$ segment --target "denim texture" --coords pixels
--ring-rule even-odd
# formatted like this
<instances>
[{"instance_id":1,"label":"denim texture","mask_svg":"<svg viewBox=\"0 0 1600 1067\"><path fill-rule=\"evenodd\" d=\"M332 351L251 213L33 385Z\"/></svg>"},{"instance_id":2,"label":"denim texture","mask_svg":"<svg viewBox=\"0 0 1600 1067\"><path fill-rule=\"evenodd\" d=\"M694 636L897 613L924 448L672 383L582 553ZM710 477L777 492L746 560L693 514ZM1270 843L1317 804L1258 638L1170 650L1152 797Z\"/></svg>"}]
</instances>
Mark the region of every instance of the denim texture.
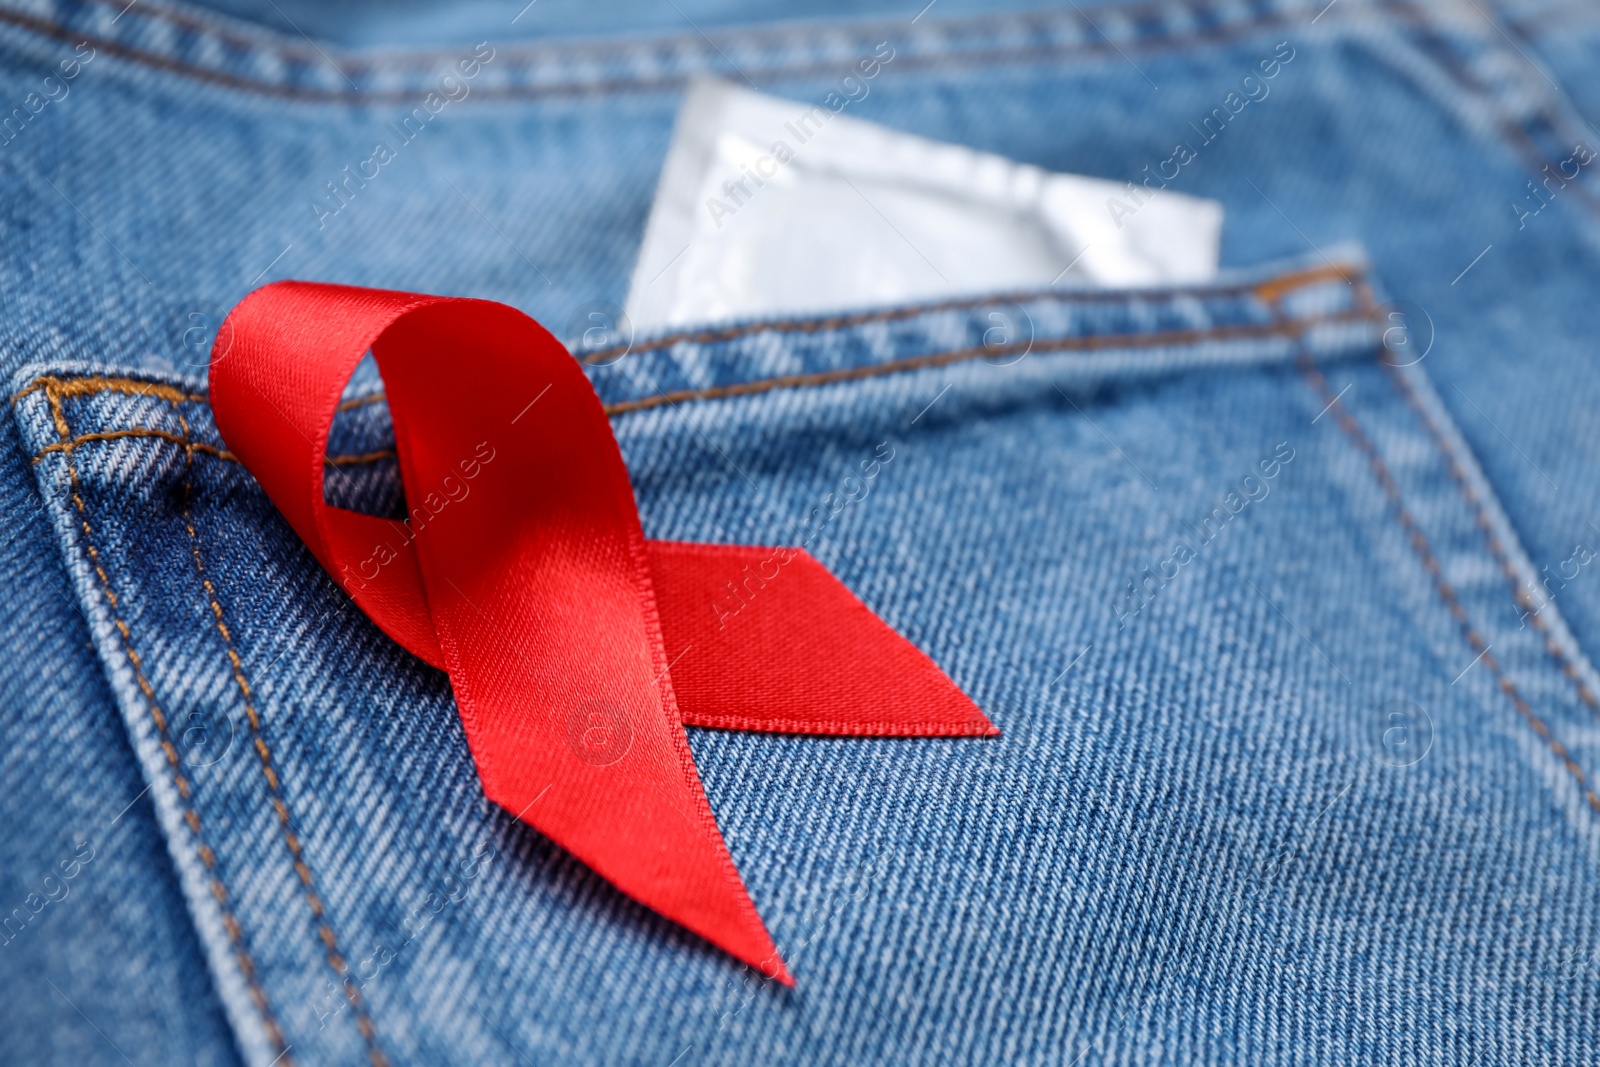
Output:
<instances>
[{"instance_id":1,"label":"denim texture","mask_svg":"<svg viewBox=\"0 0 1600 1067\"><path fill-rule=\"evenodd\" d=\"M433 18L460 47L420 60L376 49L387 30L326 13L318 34L368 47L350 54L169 4L0 4L0 94L19 105L87 41L77 76L0 148L4 368L14 394L0 476L7 527L0 731L6 742L0 908L26 916L0 947L0 1060L17 1063L1013 1062L1024 1063L1585 1063L1596 1059L1600 908L1589 889L1600 842L1600 685L1584 651L1600 638L1600 569L1528 600L1600 519L1592 348L1599 201L1586 174L1530 201L1527 185L1595 134L1597 15L1572 6L1339 3L1122 5L987 17L912 10L773 30L684 7L703 27L543 45L484 8ZM1224 201L1224 281L1177 292L1012 294L949 305L621 340L629 351L590 353L652 537L776 543L799 541L945 669L1006 733L994 741L869 741L690 732L707 792L740 871L800 982L792 993L753 982L725 957L634 905L481 796L444 677L403 653L347 604L215 434L205 399L204 358L222 313L256 284L293 277L503 299L574 339L591 309L621 302L684 78L711 69L800 101L818 100L879 40L898 54L852 114L1058 170L1136 181L1191 142L1172 189ZM335 432L334 501L380 512L400 503L380 382L362 370ZM324 198L459 60L478 68L373 177ZM1294 56L1209 142L1194 128L1287 40ZM843 482L884 441L895 450L864 496ZM1014 332L1013 348L982 349L994 313ZM359 1006L332 988L343 964L360 978Z\"/></svg>"}]
</instances>

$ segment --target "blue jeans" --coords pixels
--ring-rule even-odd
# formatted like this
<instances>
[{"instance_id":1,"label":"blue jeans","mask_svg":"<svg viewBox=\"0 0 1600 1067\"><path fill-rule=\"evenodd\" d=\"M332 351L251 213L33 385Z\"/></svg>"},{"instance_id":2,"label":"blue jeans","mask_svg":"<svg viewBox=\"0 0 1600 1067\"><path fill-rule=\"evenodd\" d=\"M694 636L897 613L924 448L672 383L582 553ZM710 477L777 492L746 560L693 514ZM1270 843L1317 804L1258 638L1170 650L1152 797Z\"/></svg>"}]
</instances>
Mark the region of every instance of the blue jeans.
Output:
<instances>
[{"instance_id":1,"label":"blue jeans","mask_svg":"<svg viewBox=\"0 0 1600 1067\"><path fill-rule=\"evenodd\" d=\"M7 1063L1451 1063L1589 1063L1600 1053L1600 782L1600 572L1592 339L1600 330L1600 195L1592 184L1600 13L1543 4L1157 4L977 15L946 4L784 26L734 25L715 7L625 12L626 30L539 8L455 14L269 9L267 30L164 4L0 4L4 245L0 342L13 399L0 454L6 656L0 662L0 1059ZM690 731L695 760L737 866L799 984L786 992L633 903L482 795L445 677L395 646L340 594L213 429L203 371L219 316L251 288L281 276L483 297L515 304L576 343L592 313L622 301L684 78L707 68L813 102L885 39L897 50L852 114L1058 170L1187 192L1225 202L1224 278L1201 288L1130 292L1042 291L622 340L589 367L627 459L648 537L800 544L949 673L1005 733L996 740L862 740ZM380 381L364 367L335 429L327 493L342 506L398 514L402 501ZM334 42L314 49L280 19Z\"/></svg>"}]
</instances>

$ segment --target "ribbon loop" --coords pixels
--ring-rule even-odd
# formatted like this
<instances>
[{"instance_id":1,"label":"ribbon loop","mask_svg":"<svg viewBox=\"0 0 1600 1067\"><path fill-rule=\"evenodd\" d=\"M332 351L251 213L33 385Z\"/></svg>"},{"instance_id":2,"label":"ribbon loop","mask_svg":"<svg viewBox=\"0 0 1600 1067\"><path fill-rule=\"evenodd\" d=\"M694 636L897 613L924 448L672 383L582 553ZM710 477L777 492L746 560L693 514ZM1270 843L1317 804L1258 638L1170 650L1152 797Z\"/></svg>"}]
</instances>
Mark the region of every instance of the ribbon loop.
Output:
<instances>
[{"instance_id":1,"label":"ribbon loop","mask_svg":"<svg viewBox=\"0 0 1600 1067\"><path fill-rule=\"evenodd\" d=\"M521 312L497 303L284 281L255 291L230 312L213 351L211 393L218 430L325 568L378 626L409 651L449 673L468 742L487 796L582 859L625 893L781 981L791 981L723 843L698 778L682 726L832 734L974 736L999 732L935 665L882 621L802 549L646 541L624 463L602 405L579 365L558 341ZM323 494L324 450L344 385L369 349L384 378L408 509L404 523L328 506ZM753 576L762 592L732 619L722 608L728 586Z\"/></svg>"}]
</instances>

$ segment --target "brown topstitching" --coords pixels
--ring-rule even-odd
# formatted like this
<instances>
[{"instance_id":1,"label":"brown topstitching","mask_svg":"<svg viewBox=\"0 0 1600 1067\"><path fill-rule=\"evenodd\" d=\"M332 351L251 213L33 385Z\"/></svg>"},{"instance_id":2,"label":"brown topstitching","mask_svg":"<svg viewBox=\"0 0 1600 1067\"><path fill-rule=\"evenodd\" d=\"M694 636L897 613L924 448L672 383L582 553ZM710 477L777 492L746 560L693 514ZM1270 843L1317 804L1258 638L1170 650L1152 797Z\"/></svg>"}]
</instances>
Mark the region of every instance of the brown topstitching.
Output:
<instances>
[{"instance_id":1,"label":"brown topstitching","mask_svg":"<svg viewBox=\"0 0 1600 1067\"><path fill-rule=\"evenodd\" d=\"M267 796L277 816L280 830L324 949L326 962L339 979L358 1029L365 1040L370 1067L388 1067L388 1061L376 1041L376 1033L367 1006L353 980L330 921L284 799L281 778L263 734L256 696L246 677L243 662L234 645L217 592L206 569L200 551L200 541L190 511L193 488L193 449L188 423L177 401L173 405L183 431L186 465L181 514L189 540L192 559L209 603L215 629L221 638L236 687L240 693L260 771L266 783Z\"/></svg>"},{"instance_id":2,"label":"brown topstitching","mask_svg":"<svg viewBox=\"0 0 1600 1067\"><path fill-rule=\"evenodd\" d=\"M1482 531L1486 545L1511 585L1514 602L1525 610L1527 622L1543 636L1546 650L1574 687L1579 698L1591 710L1600 711L1600 701L1584 681L1576 663L1567 656L1541 616L1541 611L1523 587L1504 545L1496 534L1479 494L1469 483L1465 471L1437 425L1422 405L1414 390L1397 369L1389 367L1389 377L1408 405L1416 414L1446 461L1447 467L1463 498L1473 510L1475 525Z\"/></svg>"},{"instance_id":3,"label":"brown topstitching","mask_svg":"<svg viewBox=\"0 0 1600 1067\"><path fill-rule=\"evenodd\" d=\"M1100 289L1065 290L1037 289L900 306L812 319L786 319L670 333L637 346L618 346L585 354L583 361L592 365L608 364L625 355L637 355L667 349L682 343L703 344L718 343L760 333L784 334L825 332L879 322L898 321L946 311L1047 300L1058 303L1098 303L1135 300L1145 302L1183 298L1212 298L1250 295L1269 303L1294 290L1334 280L1351 281L1347 271L1361 276L1362 268L1357 264L1328 265L1289 272L1263 282L1182 286L1152 290Z\"/></svg>"},{"instance_id":4,"label":"brown topstitching","mask_svg":"<svg viewBox=\"0 0 1600 1067\"><path fill-rule=\"evenodd\" d=\"M719 399L757 394L779 389L818 387L1006 355L1009 350L977 346L882 363L799 375L789 375L722 386L675 391L604 405L606 415L615 415L689 401ZM1318 326L1370 322L1371 311L1357 308L1299 320L1282 319L1269 323L1251 323L1199 329L1063 338L1034 342L1023 351L1059 352L1184 346L1203 342L1294 337ZM84 396L110 391L138 395L150 392L148 383L136 379L98 376L80 379L40 377L13 396L14 401L42 388L56 395ZM136 427L81 435L45 445L32 457L35 462L50 452L70 451L82 443L133 437L151 437L185 445L184 438L154 428ZM329 463L339 465L369 462L392 457L392 449L358 455L326 457ZM175 402L208 403L206 396L163 387ZM193 441L194 449L233 462L238 458L226 450ZM383 400L384 394L375 393L340 404L341 411Z\"/></svg>"},{"instance_id":5,"label":"brown topstitching","mask_svg":"<svg viewBox=\"0 0 1600 1067\"><path fill-rule=\"evenodd\" d=\"M1574 760L1566 747L1526 702L1472 622L1454 589L1446 579L1428 540L1407 507L1401 490L1377 448L1310 358L1304 355L1298 361L1302 372L1351 441L1367 459L1371 470L1392 507L1391 513L1408 536L1411 546L1433 583L1436 592L1457 624L1466 643L1489 671L1521 717L1547 745L1573 778L1591 809L1600 815L1600 799L1582 767Z\"/></svg>"},{"instance_id":6,"label":"brown topstitching","mask_svg":"<svg viewBox=\"0 0 1600 1067\"><path fill-rule=\"evenodd\" d=\"M70 447L66 452L71 497L80 521L85 549L95 572L125 654L146 704L178 795L181 816L194 841L197 854L205 868L208 887L215 900L236 961L269 1041L278 1053L277 1062L293 1065L289 1050L257 972L256 965L245 942L244 933L229 904L230 895L217 864L216 854L206 841L201 820L191 802L192 786L181 768L181 759L171 739L169 724L145 672L144 661L133 646L130 626L121 618L119 601L93 539L93 532ZM60 397L53 387L46 385L45 390L58 437L64 442L72 439Z\"/></svg>"}]
</instances>

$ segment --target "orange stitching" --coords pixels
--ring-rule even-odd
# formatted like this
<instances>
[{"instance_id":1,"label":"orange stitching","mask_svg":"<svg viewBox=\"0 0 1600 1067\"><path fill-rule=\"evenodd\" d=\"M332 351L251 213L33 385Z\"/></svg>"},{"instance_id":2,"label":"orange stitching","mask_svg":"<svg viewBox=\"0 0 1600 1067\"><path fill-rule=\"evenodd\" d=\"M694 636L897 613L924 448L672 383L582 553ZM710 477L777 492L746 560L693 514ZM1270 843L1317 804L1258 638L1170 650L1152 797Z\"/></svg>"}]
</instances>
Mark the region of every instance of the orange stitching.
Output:
<instances>
[{"instance_id":1,"label":"orange stitching","mask_svg":"<svg viewBox=\"0 0 1600 1067\"><path fill-rule=\"evenodd\" d=\"M395 449L382 449L362 454L356 455L324 456L324 464L337 466L361 464L379 461L396 457Z\"/></svg>"},{"instance_id":2,"label":"orange stitching","mask_svg":"<svg viewBox=\"0 0 1600 1067\"><path fill-rule=\"evenodd\" d=\"M384 392L380 391L343 401L337 407L337 412L344 412L355 409L384 400L386 397Z\"/></svg>"},{"instance_id":3,"label":"orange stitching","mask_svg":"<svg viewBox=\"0 0 1600 1067\"><path fill-rule=\"evenodd\" d=\"M1028 351L1051 352L1089 351L1189 345L1201 342L1293 337L1320 326L1370 321L1372 308L1363 306L1301 319L1278 318L1271 323L1248 323L1208 328L1061 338L1033 342ZM680 390L604 405L606 415L616 415L684 401L716 399L761 393L775 389L819 386L943 366L1007 353L1009 349L992 349L980 346L868 365L800 375L791 375L696 390ZM378 392L342 402L338 410L348 410L385 400L385 393ZM352 463L387 458L394 453L386 450L355 457L331 457L334 463ZM126 383L143 384L130 379L98 379L107 383L105 387L122 389ZM187 401L208 402L205 396L184 396ZM88 395L101 390L82 388L74 395ZM97 379L71 379L67 381L93 381Z\"/></svg>"},{"instance_id":4,"label":"orange stitching","mask_svg":"<svg viewBox=\"0 0 1600 1067\"><path fill-rule=\"evenodd\" d=\"M637 347L619 346L590 353L581 360L592 365L609 361L620 353L636 355L666 349L681 343L716 343L758 333L815 333L879 322L896 321L938 312L976 308L987 305L1052 300L1063 303L1094 303L1132 299L1150 300L1192 296L1223 297L1252 293L1267 301L1269 293L1283 294L1336 278L1349 281L1342 267L1331 265L1292 272L1259 284L1203 285L1147 290L1027 290L1004 294L962 298L813 319L768 321L669 334ZM1357 264L1348 264L1348 269L1360 277L1363 269ZM369 397L358 402L371 402Z\"/></svg>"},{"instance_id":5,"label":"orange stitching","mask_svg":"<svg viewBox=\"0 0 1600 1067\"><path fill-rule=\"evenodd\" d=\"M1600 797L1590 785L1585 773L1547 726L1533 711L1501 668L1482 637L1472 625L1465 609L1447 581L1426 537L1407 509L1399 487L1376 448L1359 424L1344 406L1309 356L1303 354L1297 362L1301 371L1332 412L1346 434L1366 457L1375 476L1394 508L1395 518L1410 536L1411 545L1433 582L1437 593L1460 628L1467 643L1479 657L1518 712L1575 779L1586 800L1595 812L1600 813Z\"/></svg>"},{"instance_id":6,"label":"orange stitching","mask_svg":"<svg viewBox=\"0 0 1600 1067\"><path fill-rule=\"evenodd\" d=\"M681 390L605 405L605 413L613 415L686 401L734 397L761 393L777 389L821 386L943 366L1003 355L1009 350L975 347L851 368L773 378L695 390ZM1204 341L1255 339L1299 336L1315 326L1368 321L1368 313L1353 309L1300 320L1283 320L1265 324L1251 323L1200 329L1063 338L1034 342L1026 351L1055 352L1192 345Z\"/></svg>"},{"instance_id":7,"label":"orange stitching","mask_svg":"<svg viewBox=\"0 0 1600 1067\"><path fill-rule=\"evenodd\" d=\"M1447 462L1448 468L1468 504L1472 507L1476 525L1482 530L1487 547L1512 585L1514 602L1528 610L1527 621L1545 638L1545 649L1561 668L1562 672L1573 684L1579 697L1591 710L1600 710L1600 701L1583 681L1576 665L1570 661L1555 640L1520 581L1502 543L1493 531L1493 526L1478 495L1468 483L1465 472L1455 457L1437 426L1421 405L1414 391L1398 370L1390 366L1388 375L1407 403L1419 417Z\"/></svg>"},{"instance_id":8,"label":"orange stitching","mask_svg":"<svg viewBox=\"0 0 1600 1067\"><path fill-rule=\"evenodd\" d=\"M181 759L172 741L166 717L157 702L153 688L144 672L141 658L132 645L130 628L120 615L118 598L96 548L71 449L65 449L73 502L79 515L86 551L93 565L120 637L120 641L158 732L162 749L174 784L179 793L182 816L195 842L197 851L208 873L209 889L216 901L238 965L249 989L270 1041L279 1053L277 1062L292 1064L288 1049L265 992L257 979L255 964L244 941L243 930L227 904L229 893L217 868L216 854L206 841L198 814L189 803L193 788L180 769ZM43 385L58 434L64 439L70 438L70 431L54 382Z\"/></svg>"},{"instance_id":9,"label":"orange stitching","mask_svg":"<svg viewBox=\"0 0 1600 1067\"><path fill-rule=\"evenodd\" d=\"M59 378L43 375L12 396L13 402L41 389L58 398L92 395L107 391L121 392L139 396L149 396L175 403L181 401L204 402L208 399L203 395L186 393L175 387L129 378L94 375L78 378Z\"/></svg>"},{"instance_id":10,"label":"orange stitching","mask_svg":"<svg viewBox=\"0 0 1600 1067\"><path fill-rule=\"evenodd\" d=\"M288 808L281 794L280 779L274 768L271 753L263 737L261 720L255 705L255 697L244 673L242 661L236 650L215 589L204 567L190 511L192 493L193 451L188 422L174 404L184 435L182 439L186 449L186 472L182 509L183 520L190 540L192 558L209 601L216 629L221 636L236 686L240 692L259 766L267 784L269 799L278 817L285 841L322 941L326 947L326 961L342 981L344 993L352 1008L358 1028L367 1044L369 1060L374 1067L387 1067L388 1061L376 1044L375 1032L363 1000L351 977L350 970L338 948L337 939L327 918L310 869L304 859L301 845L293 829Z\"/></svg>"},{"instance_id":11,"label":"orange stitching","mask_svg":"<svg viewBox=\"0 0 1600 1067\"><path fill-rule=\"evenodd\" d=\"M184 438L169 432L147 428L132 428L120 430L90 433L47 444L34 455L32 462L36 464L46 455L54 452L74 450L79 444L128 438L149 437L162 439L181 445L186 445ZM237 457L231 452L195 441L191 447L225 460L237 462Z\"/></svg>"},{"instance_id":12,"label":"orange stitching","mask_svg":"<svg viewBox=\"0 0 1600 1067\"><path fill-rule=\"evenodd\" d=\"M187 441L182 436L153 428L136 427L121 430L97 432L79 435L68 440L48 443L34 455L32 462L36 464L49 453L74 450L80 444L129 438L155 438L165 440L231 462L240 462L237 456L229 451L201 442ZM375 462L396 456L394 450L388 449L356 455L324 456L325 464L339 466Z\"/></svg>"},{"instance_id":13,"label":"orange stitching","mask_svg":"<svg viewBox=\"0 0 1600 1067\"><path fill-rule=\"evenodd\" d=\"M717 343L759 333L811 333L903 319L942 311L974 308L990 304L1054 298L1063 302L1089 302L1125 299L1132 295L1144 298L1197 295L1224 296L1249 292L1268 302L1298 289L1336 279L1350 281L1343 267L1331 265L1289 273L1261 284L1166 289L1146 294L1126 290L1032 291L959 299L808 320L783 320L670 334L637 347L606 349L582 356L580 361L593 366L621 354L638 355L665 350L681 343ZM670 401L703 398L685 391L606 406L607 414L617 414ZM341 402L336 411L345 412L386 400L382 390ZM1348 269L1355 273L1358 292L1365 291L1365 276L1360 265L1348 264ZM1321 323L1322 319L1305 320L1306 328ZM1039 347L1052 344L1064 350L1067 346L1054 342L1041 342ZM899 369L904 360L882 366ZM993 350L966 350L981 356ZM1115 337L1158 336L1154 335L1109 335ZM1361 310L1369 313L1370 307L1362 303Z\"/></svg>"},{"instance_id":14,"label":"orange stitching","mask_svg":"<svg viewBox=\"0 0 1600 1067\"><path fill-rule=\"evenodd\" d=\"M53 391L57 397L90 396L109 391L139 396L147 395L166 400L175 406L181 402L209 403L208 395L187 393L175 388L130 378L99 376L65 379L47 376L38 378L12 396L13 403L40 389ZM233 462L238 462L238 457L230 451L157 429L136 427L127 429L84 434L46 445L32 458L35 464L47 453L71 450L79 444L133 437L156 437ZM396 456L394 450L386 449L355 455L325 456L325 464L338 466L375 462ZM345 410L383 399L382 392L342 403L339 410Z\"/></svg>"},{"instance_id":15,"label":"orange stitching","mask_svg":"<svg viewBox=\"0 0 1600 1067\"><path fill-rule=\"evenodd\" d=\"M1324 266L1310 268L1280 276L1259 284L1252 289L1254 295L1263 302L1275 305L1284 296L1291 292L1316 284L1338 280L1353 285L1357 283L1339 265L1330 263ZM1364 273L1359 265L1346 265L1359 278L1364 280Z\"/></svg>"}]
</instances>

